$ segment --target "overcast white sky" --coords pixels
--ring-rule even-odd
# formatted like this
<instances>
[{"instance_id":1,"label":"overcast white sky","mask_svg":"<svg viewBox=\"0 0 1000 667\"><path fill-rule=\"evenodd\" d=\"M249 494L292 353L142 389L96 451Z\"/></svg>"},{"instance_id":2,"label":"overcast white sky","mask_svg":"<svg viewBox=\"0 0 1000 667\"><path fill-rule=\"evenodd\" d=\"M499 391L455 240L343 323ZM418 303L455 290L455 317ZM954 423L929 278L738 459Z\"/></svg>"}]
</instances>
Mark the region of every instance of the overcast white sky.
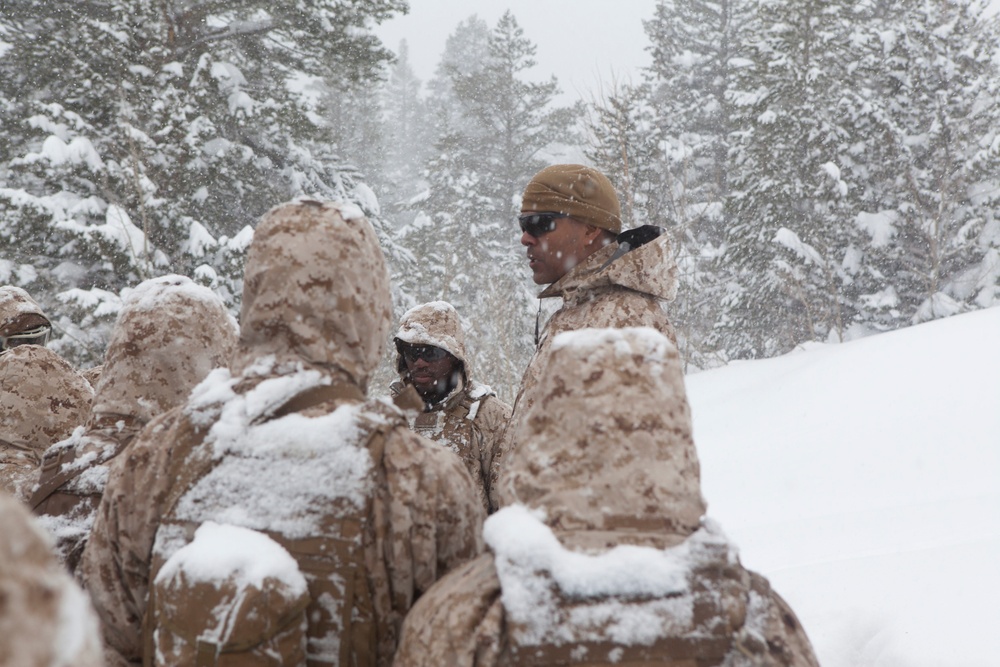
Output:
<instances>
[{"instance_id":1,"label":"overcast white sky","mask_svg":"<svg viewBox=\"0 0 1000 667\"><path fill-rule=\"evenodd\" d=\"M653 16L657 0L497 0L411 0L409 13L378 26L375 31L389 49L397 51L401 39L405 39L409 46L411 66L425 84L433 75L447 38L461 21L475 14L493 28L506 9L511 10L525 34L537 47L536 62L531 79L544 80L555 74L563 92L558 102L568 104L577 99L589 100L598 90L601 82L609 83L614 76L639 81L638 69L650 61L645 49L648 43L641 22Z\"/></svg>"},{"instance_id":2,"label":"overcast white sky","mask_svg":"<svg viewBox=\"0 0 1000 667\"><path fill-rule=\"evenodd\" d=\"M558 103L569 104L578 99L590 101L600 89L614 78L640 81L639 69L649 64L648 43L641 21L652 18L658 0L411 0L409 13L391 20L376 28L375 32L391 50L397 51L401 39L405 39L409 46L411 66L424 84L432 77L448 36L453 32L459 22L474 14L483 19L492 29L507 8L511 10L525 34L537 46L536 63L531 79L544 80L555 74L562 90ZM1000 0L990 0L990 13L1000 12Z\"/></svg>"}]
</instances>

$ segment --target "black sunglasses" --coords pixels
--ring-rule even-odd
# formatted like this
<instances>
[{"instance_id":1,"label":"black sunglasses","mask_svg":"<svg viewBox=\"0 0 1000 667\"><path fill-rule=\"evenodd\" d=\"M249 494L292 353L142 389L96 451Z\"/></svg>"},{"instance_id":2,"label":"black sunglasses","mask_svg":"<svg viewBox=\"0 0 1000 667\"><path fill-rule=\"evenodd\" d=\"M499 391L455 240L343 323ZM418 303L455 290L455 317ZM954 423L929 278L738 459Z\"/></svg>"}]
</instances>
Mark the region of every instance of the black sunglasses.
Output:
<instances>
[{"instance_id":1,"label":"black sunglasses","mask_svg":"<svg viewBox=\"0 0 1000 667\"><path fill-rule=\"evenodd\" d=\"M430 345L401 345L399 351L408 363L412 363L419 359L429 362L433 362L441 360L450 354L442 348Z\"/></svg>"},{"instance_id":2,"label":"black sunglasses","mask_svg":"<svg viewBox=\"0 0 1000 667\"><path fill-rule=\"evenodd\" d=\"M522 215L518 218L521 230L533 237L537 238L555 229L557 219L569 217L568 215L562 213L550 212L537 213Z\"/></svg>"}]
</instances>

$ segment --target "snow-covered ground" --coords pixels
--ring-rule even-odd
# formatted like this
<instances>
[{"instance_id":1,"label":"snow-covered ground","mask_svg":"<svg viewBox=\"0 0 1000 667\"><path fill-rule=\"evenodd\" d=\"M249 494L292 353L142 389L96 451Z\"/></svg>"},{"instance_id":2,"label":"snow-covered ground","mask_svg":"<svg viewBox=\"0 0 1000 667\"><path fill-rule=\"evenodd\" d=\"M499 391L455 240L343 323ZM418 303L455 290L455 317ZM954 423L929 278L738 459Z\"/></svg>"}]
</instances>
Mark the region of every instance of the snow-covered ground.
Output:
<instances>
[{"instance_id":1,"label":"snow-covered ground","mask_svg":"<svg viewBox=\"0 0 1000 667\"><path fill-rule=\"evenodd\" d=\"M743 564L766 575L801 618L824 667L994 667L1000 664L997 629L1000 615L1000 306L838 345L816 346L775 359L739 363L686 378L709 513L739 547Z\"/></svg>"}]
</instances>

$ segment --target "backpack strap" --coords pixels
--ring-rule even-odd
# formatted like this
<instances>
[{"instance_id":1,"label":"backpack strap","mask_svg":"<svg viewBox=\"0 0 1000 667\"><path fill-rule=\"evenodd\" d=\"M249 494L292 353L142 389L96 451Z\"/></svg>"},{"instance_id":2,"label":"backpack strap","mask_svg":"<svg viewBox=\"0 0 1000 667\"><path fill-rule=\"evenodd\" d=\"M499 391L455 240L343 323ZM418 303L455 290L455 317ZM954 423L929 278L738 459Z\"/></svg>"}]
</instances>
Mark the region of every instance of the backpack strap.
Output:
<instances>
[{"instance_id":1,"label":"backpack strap","mask_svg":"<svg viewBox=\"0 0 1000 667\"><path fill-rule=\"evenodd\" d=\"M332 384L317 386L299 393L286 402L253 423L273 420L287 415L303 411L309 408L328 402L351 399L360 401L364 401L365 395L357 385L345 382L336 382Z\"/></svg>"},{"instance_id":2,"label":"backpack strap","mask_svg":"<svg viewBox=\"0 0 1000 667\"><path fill-rule=\"evenodd\" d=\"M119 443L111 455L93 463L86 468L65 469L67 465L77 459L77 447L49 448L42 457L38 488L32 495L29 501L30 509L35 510L54 493L67 483L80 475L92 466L108 461L121 453L122 449ZM101 413L95 417L88 430L116 427L121 424L121 431L132 431L134 436L144 427L145 421L133 416L110 413Z\"/></svg>"},{"instance_id":3,"label":"backpack strap","mask_svg":"<svg viewBox=\"0 0 1000 667\"><path fill-rule=\"evenodd\" d=\"M38 452L35 448L31 447L26 444L0 439L0 448L9 449L21 453L27 454L32 461L37 464L40 458Z\"/></svg>"},{"instance_id":4,"label":"backpack strap","mask_svg":"<svg viewBox=\"0 0 1000 667\"><path fill-rule=\"evenodd\" d=\"M176 481L164 501L161 522L172 515L177 503L202 479L210 473L222 460L213 458L207 448L196 449L204 437L189 422L171 451L166 473ZM255 420L253 424L263 423L331 401L341 399L365 399L358 386L347 383L335 383L328 385L321 385L301 392L284 403ZM143 666L150 667L153 663L155 621L154 616L156 588L153 581L156 574L151 571L148 589L147 610L143 620ZM214 665L218 648L213 644L198 645L198 660L212 660L205 665ZM381 460L380 450L377 463Z\"/></svg>"}]
</instances>

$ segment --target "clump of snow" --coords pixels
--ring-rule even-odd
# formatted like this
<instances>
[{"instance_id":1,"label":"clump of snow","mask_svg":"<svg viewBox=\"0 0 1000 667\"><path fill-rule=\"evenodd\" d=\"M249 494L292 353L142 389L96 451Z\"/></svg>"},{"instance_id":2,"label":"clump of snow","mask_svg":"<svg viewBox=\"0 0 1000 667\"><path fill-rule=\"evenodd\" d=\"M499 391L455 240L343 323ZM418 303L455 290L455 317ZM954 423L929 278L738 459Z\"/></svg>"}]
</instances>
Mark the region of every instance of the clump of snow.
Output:
<instances>
[{"instance_id":1,"label":"clump of snow","mask_svg":"<svg viewBox=\"0 0 1000 667\"><path fill-rule=\"evenodd\" d=\"M681 544L669 549L624 545L594 555L565 549L545 523L543 516L520 505L513 505L502 509L487 519L484 528L484 539L494 553L497 573L502 586L502 602L509 619L517 628L518 642L529 646L548 641L557 642L610 640L624 645L650 644L672 628L679 630L690 625L692 612L688 576L695 568L710 563L735 564L738 558L735 551L713 522L709 522ZM560 597L584 603L570 607L569 613L557 603Z\"/></svg>"},{"instance_id":2,"label":"clump of snow","mask_svg":"<svg viewBox=\"0 0 1000 667\"><path fill-rule=\"evenodd\" d=\"M210 520L262 530L274 530L295 539L321 533L324 520L335 510L363 509L371 491L372 460L365 445L361 425L363 405L345 404L332 413L312 418L295 413L271 420L266 418L301 392L330 382L316 370L306 370L265 379L244 394L236 394L232 388L236 381L223 369L217 369L193 390L186 412L195 424L211 426L205 442L211 446L216 465L177 504L178 519L199 523ZM265 361L257 371L269 369Z\"/></svg>"},{"instance_id":3,"label":"clump of snow","mask_svg":"<svg viewBox=\"0 0 1000 667\"><path fill-rule=\"evenodd\" d=\"M43 143L39 153L30 153L16 162L30 164L41 161L48 161L52 166L73 165L85 165L94 172L101 171L104 167L103 161L88 138L82 137L76 137L67 142L57 135L50 135Z\"/></svg>"},{"instance_id":4,"label":"clump of snow","mask_svg":"<svg viewBox=\"0 0 1000 667\"><path fill-rule=\"evenodd\" d=\"M273 578L284 584L295 594L306 593L307 584L295 560L284 547L263 533L245 528L207 521L196 530L193 541L176 552L166 561L156 577L156 583L161 584L183 572L192 582L216 582L236 576L235 583L240 587L254 586L261 589L266 578Z\"/></svg>"},{"instance_id":5,"label":"clump of snow","mask_svg":"<svg viewBox=\"0 0 1000 667\"><path fill-rule=\"evenodd\" d=\"M671 356L671 350L675 349L672 343L660 332L650 327L632 327L619 329L608 328L596 329L583 329L559 333L553 340L552 349L574 348L583 353L587 350L611 346L617 355L629 355L640 353L650 362L654 361L662 363Z\"/></svg>"},{"instance_id":6,"label":"clump of snow","mask_svg":"<svg viewBox=\"0 0 1000 667\"><path fill-rule=\"evenodd\" d=\"M115 293L97 288L85 289L74 288L60 293L56 296L60 301L67 304L73 304L92 313L96 317L102 317L106 315L116 315L122 307L121 297Z\"/></svg>"},{"instance_id":7,"label":"clump of snow","mask_svg":"<svg viewBox=\"0 0 1000 667\"><path fill-rule=\"evenodd\" d=\"M821 254L812 246L804 241L793 231L786 228L781 228L775 233L774 242L790 250L807 263L812 263L822 268L826 263Z\"/></svg>"},{"instance_id":8,"label":"clump of snow","mask_svg":"<svg viewBox=\"0 0 1000 667\"><path fill-rule=\"evenodd\" d=\"M344 202L339 202L338 205L342 218L346 221L353 221L365 219L365 215L362 209L356 204Z\"/></svg>"},{"instance_id":9,"label":"clump of snow","mask_svg":"<svg viewBox=\"0 0 1000 667\"><path fill-rule=\"evenodd\" d=\"M207 251L215 248L218 244L216 240L206 228L200 223L196 221L191 221L187 240L182 245L182 250L190 254L195 257L204 257Z\"/></svg>"},{"instance_id":10,"label":"clump of snow","mask_svg":"<svg viewBox=\"0 0 1000 667\"><path fill-rule=\"evenodd\" d=\"M209 289L194 282L188 277L175 274L171 274L144 281L133 288L125 288L121 291L123 307L135 311L150 311L162 309L164 299L175 294L191 300L213 305L221 304L219 298Z\"/></svg>"},{"instance_id":11,"label":"clump of snow","mask_svg":"<svg viewBox=\"0 0 1000 667\"><path fill-rule=\"evenodd\" d=\"M362 182L355 183L353 191L353 196L358 202L361 207L367 210L372 211L374 215L380 215L380 205L376 194L368 185Z\"/></svg>"},{"instance_id":12,"label":"clump of snow","mask_svg":"<svg viewBox=\"0 0 1000 667\"><path fill-rule=\"evenodd\" d=\"M247 225L242 229L235 236L230 239L223 241L224 237L220 239L220 243L225 243L227 249L232 252L237 252L245 250L248 248L253 238L254 230L251 226Z\"/></svg>"},{"instance_id":13,"label":"clump of snow","mask_svg":"<svg viewBox=\"0 0 1000 667\"><path fill-rule=\"evenodd\" d=\"M877 248L887 246L895 236L897 231L895 227L898 215L895 211L884 211L875 213L859 212L854 221L860 229L871 235L872 239L872 246Z\"/></svg>"}]
</instances>

